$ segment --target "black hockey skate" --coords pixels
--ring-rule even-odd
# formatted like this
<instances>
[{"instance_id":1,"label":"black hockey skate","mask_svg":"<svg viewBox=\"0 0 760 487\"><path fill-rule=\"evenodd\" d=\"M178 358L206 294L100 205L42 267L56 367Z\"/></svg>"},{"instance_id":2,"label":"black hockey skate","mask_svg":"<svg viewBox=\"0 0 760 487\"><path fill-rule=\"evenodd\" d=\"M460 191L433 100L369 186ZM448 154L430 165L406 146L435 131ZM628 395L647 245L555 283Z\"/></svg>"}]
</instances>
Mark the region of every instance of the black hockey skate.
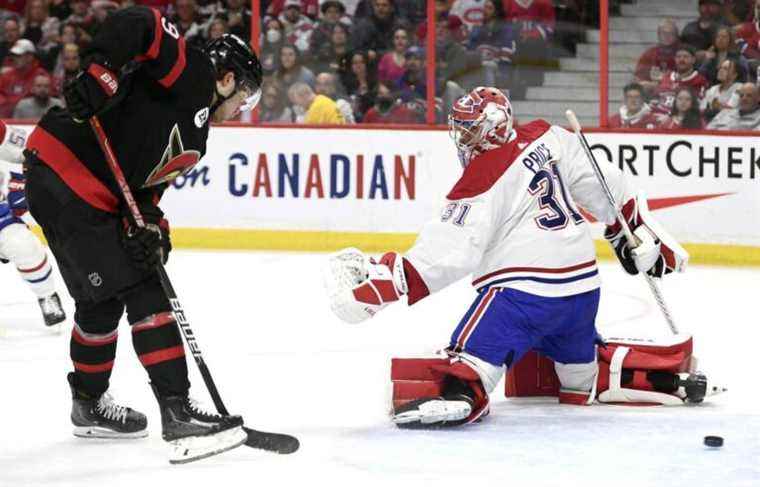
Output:
<instances>
[{"instance_id":1,"label":"black hockey skate","mask_svg":"<svg viewBox=\"0 0 760 487\"><path fill-rule=\"evenodd\" d=\"M74 436L86 438L142 438L148 436L147 425L147 420L145 415L130 408L116 404L107 392L96 398L90 397L76 390L73 384L74 373L69 373L68 380L71 388L73 401L72 405L71 420L74 426Z\"/></svg>"},{"instance_id":2,"label":"black hockey skate","mask_svg":"<svg viewBox=\"0 0 760 487\"><path fill-rule=\"evenodd\" d=\"M162 419L162 438L170 444L170 463L175 464L187 463L221 453L243 445L249 437L242 427L243 423L242 417L233 415L219 415L202 410L199 403L187 396L160 396L154 387L154 392L158 400Z\"/></svg>"},{"instance_id":3,"label":"black hockey skate","mask_svg":"<svg viewBox=\"0 0 760 487\"><path fill-rule=\"evenodd\" d=\"M66 319L66 315L64 311L59 297L57 293L52 294L38 299L38 303L42 312L46 326L50 327L62 322Z\"/></svg>"}]
</instances>

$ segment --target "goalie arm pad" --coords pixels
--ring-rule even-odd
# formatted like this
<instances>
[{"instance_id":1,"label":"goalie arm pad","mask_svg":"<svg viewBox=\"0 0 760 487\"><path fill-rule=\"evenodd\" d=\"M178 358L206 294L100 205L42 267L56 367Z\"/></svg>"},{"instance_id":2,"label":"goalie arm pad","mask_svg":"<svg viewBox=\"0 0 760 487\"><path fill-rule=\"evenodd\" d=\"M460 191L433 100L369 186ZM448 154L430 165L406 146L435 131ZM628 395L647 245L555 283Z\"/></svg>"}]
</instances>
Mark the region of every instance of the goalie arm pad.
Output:
<instances>
[{"instance_id":1,"label":"goalie arm pad","mask_svg":"<svg viewBox=\"0 0 760 487\"><path fill-rule=\"evenodd\" d=\"M407 294L414 297L428 294L427 288L414 267L398 253L390 252L383 255L378 262L355 248L348 248L331 255L324 271L324 280L332 310L339 318L348 323L358 323L370 318L389 304L399 300L402 296Z\"/></svg>"},{"instance_id":2,"label":"goalie arm pad","mask_svg":"<svg viewBox=\"0 0 760 487\"><path fill-rule=\"evenodd\" d=\"M646 199L640 195L628 200L623 206L621 211L635 237L640 241L636 247L632 247L625 237L622 225L617 221L605 228L605 238L609 241L624 269L630 274L635 275L639 272L646 272L653 277L660 277L673 272L684 272L689 256L685 249L656 221L649 211Z\"/></svg>"}]
</instances>

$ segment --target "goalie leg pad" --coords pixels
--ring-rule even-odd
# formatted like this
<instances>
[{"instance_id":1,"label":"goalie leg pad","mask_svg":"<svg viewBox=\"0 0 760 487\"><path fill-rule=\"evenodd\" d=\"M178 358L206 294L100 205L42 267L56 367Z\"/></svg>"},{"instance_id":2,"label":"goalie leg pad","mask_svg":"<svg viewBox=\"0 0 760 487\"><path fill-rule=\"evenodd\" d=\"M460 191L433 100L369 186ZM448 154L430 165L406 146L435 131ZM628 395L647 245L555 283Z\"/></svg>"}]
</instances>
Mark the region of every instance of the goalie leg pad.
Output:
<instances>
[{"instance_id":1,"label":"goalie leg pad","mask_svg":"<svg viewBox=\"0 0 760 487\"><path fill-rule=\"evenodd\" d=\"M452 426L474 422L487 414L489 403L487 390L481 377L493 388L503 370L468 354L452 354L445 358L402 359L398 358L392 360L391 377L393 384L393 421L401 427L431 427Z\"/></svg>"}]
</instances>

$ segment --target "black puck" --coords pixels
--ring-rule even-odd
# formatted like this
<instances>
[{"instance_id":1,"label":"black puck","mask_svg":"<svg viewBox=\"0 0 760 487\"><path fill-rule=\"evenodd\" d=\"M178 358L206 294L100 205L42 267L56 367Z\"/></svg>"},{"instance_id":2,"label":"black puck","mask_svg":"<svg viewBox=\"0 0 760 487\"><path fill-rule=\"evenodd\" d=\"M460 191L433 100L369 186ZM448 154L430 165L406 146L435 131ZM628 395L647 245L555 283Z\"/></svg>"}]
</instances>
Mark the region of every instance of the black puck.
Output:
<instances>
[{"instance_id":1,"label":"black puck","mask_svg":"<svg viewBox=\"0 0 760 487\"><path fill-rule=\"evenodd\" d=\"M709 447L722 447L724 442L723 438L719 436L705 436L704 439L704 445L708 446Z\"/></svg>"}]
</instances>

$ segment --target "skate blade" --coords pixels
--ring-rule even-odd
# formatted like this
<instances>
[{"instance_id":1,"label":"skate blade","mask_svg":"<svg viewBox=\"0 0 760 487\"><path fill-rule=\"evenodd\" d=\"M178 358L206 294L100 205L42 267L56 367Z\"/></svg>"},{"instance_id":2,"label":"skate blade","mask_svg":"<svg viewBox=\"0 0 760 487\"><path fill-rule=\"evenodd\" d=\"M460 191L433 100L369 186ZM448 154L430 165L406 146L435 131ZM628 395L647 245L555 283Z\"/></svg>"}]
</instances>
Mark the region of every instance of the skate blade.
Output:
<instances>
[{"instance_id":1,"label":"skate blade","mask_svg":"<svg viewBox=\"0 0 760 487\"><path fill-rule=\"evenodd\" d=\"M396 425L411 424L416 423L426 425L442 424L447 422L463 420L468 417L472 410L471 405L464 401L433 400L420 404L417 408L399 413L393 415L392 420Z\"/></svg>"},{"instance_id":2,"label":"skate blade","mask_svg":"<svg viewBox=\"0 0 760 487\"><path fill-rule=\"evenodd\" d=\"M76 426L73 431L74 436L82 438L116 439L136 439L148 437L148 430L146 429L134 432L118 432L107 428L96 426Z\"/></svg>"},{"instance_id":3,"label":"skate blade","mask_svg":"<svg viewBox=\"0 0 760 487\"><path fill-rule=\"evenodd\" d=\"M243 445L249 436L240 426L211 435L203 436L196 436L170 441L169 463L174 464L183 464L199 460L225 452Z\"/></svg>"}]
</instances>

